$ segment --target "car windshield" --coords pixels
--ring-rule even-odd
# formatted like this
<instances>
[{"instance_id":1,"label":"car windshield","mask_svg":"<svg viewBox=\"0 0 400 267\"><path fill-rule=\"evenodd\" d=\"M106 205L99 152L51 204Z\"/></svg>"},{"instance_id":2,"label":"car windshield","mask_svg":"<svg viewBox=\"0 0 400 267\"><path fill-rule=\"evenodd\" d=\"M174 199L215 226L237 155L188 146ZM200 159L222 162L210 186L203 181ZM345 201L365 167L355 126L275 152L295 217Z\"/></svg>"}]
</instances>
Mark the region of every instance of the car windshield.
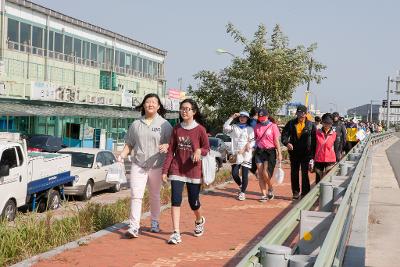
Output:
<instances>
[{"instance_id":1,"label":"car windshield","mask_svg":"<svg viewBox=\"0 0 400 267\"><path fill-rule=\"evenodd\" d=\"M80 152L68 152L64 151L66 152L60 152L58 153L65 154L70 154L72 159L72 166L75 167L88 168L92 168L94 161L94 159L95 155L93 154L84 153Z\"/></svg>"},{"instance_id":2,"label":"car windshield","mask_svg":"<svg viewBox=\"0 0 400 267\"><path fill-rule=\"evenodd\" d=\"M224 141L225 142L231 142L231 137L227 135L221 134L217 135L216 137Z\"/></svg>"},{"instance_id":3,"label":"car windshield","mask_svg":"<svg viewBox=\"0 0 400 267\"><path fill-rule=\"evenodd\" d=\"M209 138L209 143L210 147L215 148L219 147L218 146L218 141L220 141L216 138Z\"/></svg>"},{"instance_id":4,"label":"car windshield","mask_svg":"<svg viewBox=\"0 0 400 267\"><path fill-rule=\"evenodd\" d=\"M28 147L41 147L45 145L47 145L46 144L48 137L49 136L33 136L35 137L31 137L28 141Z\"/></svg>"}]
</instances>

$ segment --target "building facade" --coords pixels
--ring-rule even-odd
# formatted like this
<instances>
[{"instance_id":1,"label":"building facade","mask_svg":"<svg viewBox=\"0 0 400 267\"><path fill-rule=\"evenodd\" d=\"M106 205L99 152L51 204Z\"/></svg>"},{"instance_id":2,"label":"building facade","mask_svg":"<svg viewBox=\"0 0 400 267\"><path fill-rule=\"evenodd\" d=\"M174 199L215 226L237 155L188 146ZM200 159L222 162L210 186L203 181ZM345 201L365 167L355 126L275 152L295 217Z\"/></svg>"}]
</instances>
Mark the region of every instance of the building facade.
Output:
<instances>
[{"instance_id":1,"label":"building facade","mask_svg":"<svg viewBox=\"0 0 400 267\"><path fill-rule=\"evenodd\" d=\"M20 0L1 0L0 71L0 131L16 131L27 134L48 134L62 137L66 145L113 148L122 141L129 124L135 119L140 117L139 113L133 108L142 102L143 96L151 92L165 97L166 84L164 73L164 63L167 52L119 34L71 17L28 1Z\"/></svg>"}]
</instances>

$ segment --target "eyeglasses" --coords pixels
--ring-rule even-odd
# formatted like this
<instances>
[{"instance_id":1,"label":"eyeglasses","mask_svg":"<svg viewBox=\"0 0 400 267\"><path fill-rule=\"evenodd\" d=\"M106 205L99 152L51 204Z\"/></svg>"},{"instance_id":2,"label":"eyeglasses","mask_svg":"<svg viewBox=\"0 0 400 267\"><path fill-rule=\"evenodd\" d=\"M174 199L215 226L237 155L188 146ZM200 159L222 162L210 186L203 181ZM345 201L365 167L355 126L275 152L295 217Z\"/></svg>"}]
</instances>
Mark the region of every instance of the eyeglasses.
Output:
<instances>
[{"instance_id":1,"label":"eyeglasses","mask_svg":"<svg viewBox=\"0 0 400 267\"><path fill-rule=\"evenodd\" d=\"M186 107L184 108L180 108L180 112L188 112L194 109Z\"/></svg>"}]
</instances>

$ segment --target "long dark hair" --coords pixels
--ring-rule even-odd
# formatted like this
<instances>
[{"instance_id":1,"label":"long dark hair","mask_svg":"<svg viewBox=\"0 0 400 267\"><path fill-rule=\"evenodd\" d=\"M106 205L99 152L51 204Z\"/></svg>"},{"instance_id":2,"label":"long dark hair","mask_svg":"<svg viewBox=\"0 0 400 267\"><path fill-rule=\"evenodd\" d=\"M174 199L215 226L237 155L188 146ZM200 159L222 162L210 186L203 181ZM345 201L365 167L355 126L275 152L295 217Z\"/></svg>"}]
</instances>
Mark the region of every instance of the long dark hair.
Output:
<instances>
[{"instance_id":1,"label":"long dark hair","mask_svg":"<svg viewBox=\"0 0 400 267\"><path fill-rule=\"evenodd\" d=\"M144 105L147 99L153 97L157 99L160 107L157 112L158 112L158 114L164 118L167 111L164 107L158 95L154 93L148 93L144 98L142 102L137 108L141 111L141 115L144 116L145 114L145 112Z\"/></svg>"},{"instance_id":2,"label":"long dark hair","mask_svg":"<svg viewBox=\"0 0 400 267\"><path fill-rule=\"evenodd\" d=\"M198 123L204 126L205 127L203 116L201 113L200 109L197 103L192 99L189 98L184 100L180 103L180 109L184 103L187 103L191 104L193 112L195 112L194 116L194 120ZM179 118L181 123L183 121L183 117L182 119L180 112L179 114Z\"/></svg>"}]
</instances>

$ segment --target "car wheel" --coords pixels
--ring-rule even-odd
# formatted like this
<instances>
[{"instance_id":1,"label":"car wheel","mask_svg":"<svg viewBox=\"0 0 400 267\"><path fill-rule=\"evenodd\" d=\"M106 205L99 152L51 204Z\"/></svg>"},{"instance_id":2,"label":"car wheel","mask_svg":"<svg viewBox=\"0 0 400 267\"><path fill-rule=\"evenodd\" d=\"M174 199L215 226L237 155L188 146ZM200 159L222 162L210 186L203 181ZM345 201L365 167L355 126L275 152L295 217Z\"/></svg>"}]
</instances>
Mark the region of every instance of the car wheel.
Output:
<instances>
[{"instance_id":1,"label":"car wheel","mask_svg":"<svg viewBox=\"0 0 400 267\"><path fill-rule=\"evenodd\" d=\"M16 215L17 207L16 209L16 204L12 199L8 200L2 212L1 217L7 220L8 221L12 221L15 219Z\"/></svg>"},{"instance_id":2,"label":"car wheel","mask_svg":"<svg viewBox=\"0 0 400 267\"><path fill-rule=\"evenodd\" d=\"M55 190L51 190L48 196L47 205L47 209L50 210L54 210L60 207L61 205L61 198L59 192Z\"/></svg>"},{"instance_id":3,"label":"car wheel","mask_svg":"<svg viewBox=\"0 0 400 267\"><path fill-rule=\"evenodd\" d=\"M90 180L89 180L86 185L82 196L81 197L82 200L86 201L91 199L93 194L93 182Z\"/></svg>"},{"instance_id":4,"label":"car wheel","mask_svg":"<svg viewBox=\"0 0 400 267\"><path fill-rule=\"evenodd\" d=\"M118 183L114 185L110 188L112 193L116 193L120 191L121 189L121 185L122 184Z\"/></svg>"}]
</instances>

